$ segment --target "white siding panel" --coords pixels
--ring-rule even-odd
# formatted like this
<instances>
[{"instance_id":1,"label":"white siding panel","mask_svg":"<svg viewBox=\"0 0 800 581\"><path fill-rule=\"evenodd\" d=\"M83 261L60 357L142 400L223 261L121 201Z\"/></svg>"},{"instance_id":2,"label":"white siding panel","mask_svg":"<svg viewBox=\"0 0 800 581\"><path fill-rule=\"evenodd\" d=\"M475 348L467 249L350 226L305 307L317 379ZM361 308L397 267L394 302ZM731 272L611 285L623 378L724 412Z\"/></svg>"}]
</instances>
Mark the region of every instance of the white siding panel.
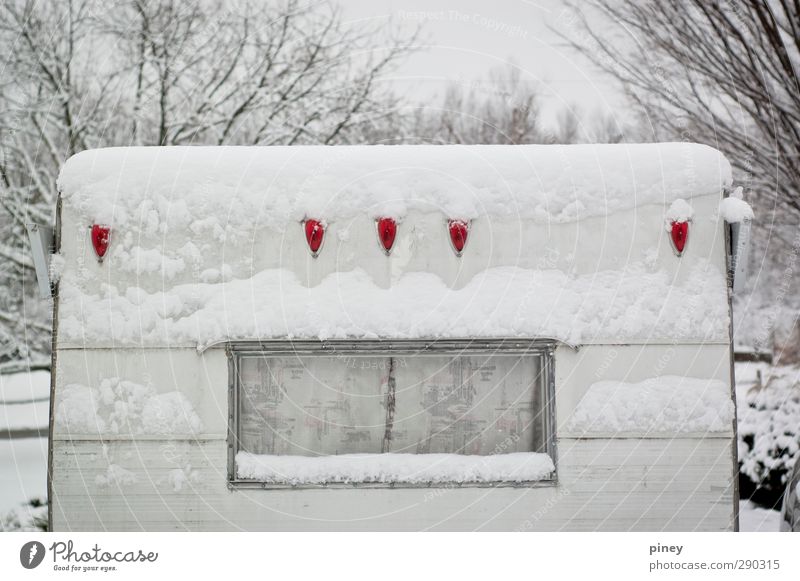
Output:
<instances>
[{"instance_id":1,"label":"white siding panel","mask_svg":"<svg viewBox=\"0 0 800 581\"><path fill-rule=\"evenodd\" d=\"M559 426L565 425L590 386L599 381L640 382L654 377L670 375L723 381L726 385L730 385L731 375L730 346L726 344L703 344L644 345L601 345L583 346L578 349L561 346L557 348L555 356L556 390L556 404Z\"/></svg>"},{"instance_id":2,"label":"white siding panel","mask_svg":"<svg viewBox=\"0 0 800 581\"><path fill-rule=\"evenodd\" d=\"M146 386L152 386L157 393L163 393L177 391L185 395L200 418L203 426L202 435L226 437L228 404L228 366L225 351L221 349L210 349L199 355L195 349L128 349L84 350L60 349L57 354L55 409L58 410L64 388L72 383L96 388L106 378L118 378ZM53 432L56 438L68 435L57 421Z\"/></svg>"},{"instance_id":3,"label":"white siding panel","mask_svg":"<svg viewBox=\"0 0 800 581\"><path fill-rule=\"evenodd\" d=\"M223 348L210 349L199 355L195 349L176 348L172 349L157 349L83 350L63 349L58 352L56 380L56 407L59 402L60 391L71 382L97 387L102 379L115 377L155 387L158 392L179 391L186 395L203 422L203 434L223 437L227 434L228 378L227 359ZM691 377L716 379L730 383L730 350L727 344L698 344L692 345L611 345L582 346L579 350L560 345L556 350L555 361L556 409L559 427L565 424L592 383L604 380L636 382L660 375L685 375ZM56 424L55 435L61 432Z\"/></svg>"},{"instance_id":4,"label":"white siding panel","mask_svg":"<svg viewBox=\"0 0 800 581\"><path fill-rule=\"evenodd\" d=\"M559 440L558 485L535 488L356 488L260 490L252 489L229 490L226 483L226 443L222 440L201 442L115 441L105 443L86 441L56 441L54 453L54 530L556 530L731 530L733 521L733 464L729 439L703 439L677 439ZM109 463L134 473L135 483L97 484L107 475ZM186 470L191 479L178 491L168 478L172 470Z\"/></svg>"}]
</instances>

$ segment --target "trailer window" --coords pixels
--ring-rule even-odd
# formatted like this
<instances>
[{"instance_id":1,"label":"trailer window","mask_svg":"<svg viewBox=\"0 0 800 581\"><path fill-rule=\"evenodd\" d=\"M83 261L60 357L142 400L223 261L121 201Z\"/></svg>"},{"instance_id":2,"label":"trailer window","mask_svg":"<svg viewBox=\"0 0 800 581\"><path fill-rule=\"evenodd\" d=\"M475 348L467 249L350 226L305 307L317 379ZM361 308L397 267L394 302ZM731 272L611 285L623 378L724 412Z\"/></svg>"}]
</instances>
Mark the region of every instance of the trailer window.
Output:
<instances>
[{"instance_id":1,"label":"trailer window","mask_svg":"<svg viewBox=\"0 0 800 581\"><path fill-rule=\"evenodd\" d=\"M553 455L552 348L535 343L509 347L502 344L450 344L446 346L406 344L281 344L237 345L232 347L231 481L249 480L237 472L237 459L252 462L255 457L325 457L353 454L448 454L487 456L523 452Z\"/></svg>"}]
</instances>

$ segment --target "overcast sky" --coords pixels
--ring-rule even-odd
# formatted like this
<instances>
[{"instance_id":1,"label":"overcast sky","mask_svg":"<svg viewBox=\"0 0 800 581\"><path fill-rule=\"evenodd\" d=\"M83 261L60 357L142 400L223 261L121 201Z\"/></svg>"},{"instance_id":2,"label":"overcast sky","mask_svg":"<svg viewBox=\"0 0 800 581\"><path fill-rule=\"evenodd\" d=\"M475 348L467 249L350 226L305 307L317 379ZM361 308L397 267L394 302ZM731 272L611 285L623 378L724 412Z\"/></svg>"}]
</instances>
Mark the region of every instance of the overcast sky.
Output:
<instances>
[{"instance_id":1,"label":"overcast sky","mask_svg":"<svg viewBox=\"0 0 800 581\"><path fill-rule=\"evenodd\" d=\"M350 22L391 19L395 24L410 31L422 24L422 49L408 57L390 80L398 92L422 100L430 99L432 95L441 95L448 82L481 80L492 67L501 67L509 60L515 61L524 72L526 77L538 83L543 99L543 119L549 125L562 107L577 107L584 115L600 111L619 111L623 102L617 87L582 57L564 45L563 41L548 26L567 31L570 26L564 4L556 0L382 0L338 0L344 9L344 19Z\"/></svg>"}]
</instances>

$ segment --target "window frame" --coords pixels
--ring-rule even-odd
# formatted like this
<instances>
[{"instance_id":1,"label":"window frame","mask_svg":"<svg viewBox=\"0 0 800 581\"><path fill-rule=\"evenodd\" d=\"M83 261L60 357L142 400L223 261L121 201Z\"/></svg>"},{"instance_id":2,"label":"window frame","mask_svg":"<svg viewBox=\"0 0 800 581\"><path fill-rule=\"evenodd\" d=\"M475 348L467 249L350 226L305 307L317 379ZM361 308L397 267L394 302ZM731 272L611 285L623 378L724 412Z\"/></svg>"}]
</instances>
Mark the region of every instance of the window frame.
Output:
<instances>
[{"instance_id":1,"label":"window frame","mask_svg":"<svg viewBox=\"0 0 800 581\"><path fill-rule=\"evenodd\" d=\"M254 488L268 490L338 488L491 488L498 487L528 488L557 485L558 474L555 395L555 375L554 354L557 342L547 339L455 339L451 340L283 340L237 341L227 343L226 352L228 363L228 396L227 483L229 488ZM544 376L545 423L545 451L552 459L555 469L549 476L533 481L510 482L504 481L459 483L449 482L406 483L402 482L371 482L304 484L274 483L248 479L239 479L236 475L235 457L238 451L239 417L239 362L245 356L283 356L287 355L308 357L389 356L412 356L421 355L512 355L541 357Z\"/></svg>"}]
</instances>

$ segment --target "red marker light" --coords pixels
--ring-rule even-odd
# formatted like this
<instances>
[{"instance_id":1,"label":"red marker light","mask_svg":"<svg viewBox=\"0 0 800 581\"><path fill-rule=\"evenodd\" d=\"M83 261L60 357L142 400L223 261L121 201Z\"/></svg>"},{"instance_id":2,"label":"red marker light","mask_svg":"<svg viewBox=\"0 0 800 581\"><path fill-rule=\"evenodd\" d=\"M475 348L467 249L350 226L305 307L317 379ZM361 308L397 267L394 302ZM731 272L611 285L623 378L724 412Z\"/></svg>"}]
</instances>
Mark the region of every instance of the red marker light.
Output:
<instances>
[{"instance_id":1,"label":"red marker light","mask_svg":"<svg viewBox=\"0 0 800 581\"><path fill-rule=\"evenodd\" d=\"M110 238L110 227L103 225L94 224L91 228L91 238L94 249L99 261L102 262L103 259L108 249Z\"/></svg>"},{"instance_id":2,"label":"red marker light","mask_svg":"<svg viewBox=\"0 0 800 581\"><path fill-rule=\"evenodd\" d=\"M671 223L671 238L673 246L677 255L680 256L684 250L688 236L688 222L684 221L679 222L675 221Z\"/></svg>"},{"instance_id":3,"label":"red marker light","mask_svg":"<svg viewBox=\"0 0 800 581\"><path fill-rule=\"evenodd\" d=\"M323 243L325 227L322 222L314 219L307 219L303 223L306 239L313 257L317 257Z\"/></svg>"},{"instance_id":4,"label":"red marker light","mask_svg":"<svg viewBox=\"0 0 800 581\"><path fill-rule=\"evenodd\" d=\"M379 241L386 254L389 255L393 246L396 237L397 229L397 224L395 220L391 218L380 218L376 220L377 233Z\"/></svg>"},{"instance_id":5,"label":"red marker light","mask_svg":"<svg viewBox=\"0 0 800 581\"><path fill-rule=\"evenodd\" d=\"M451 243L456 255L460 257L466 245L469 229L469 223L462 220L448 220L448 227Z\"/></svg>"}]
</instances>

